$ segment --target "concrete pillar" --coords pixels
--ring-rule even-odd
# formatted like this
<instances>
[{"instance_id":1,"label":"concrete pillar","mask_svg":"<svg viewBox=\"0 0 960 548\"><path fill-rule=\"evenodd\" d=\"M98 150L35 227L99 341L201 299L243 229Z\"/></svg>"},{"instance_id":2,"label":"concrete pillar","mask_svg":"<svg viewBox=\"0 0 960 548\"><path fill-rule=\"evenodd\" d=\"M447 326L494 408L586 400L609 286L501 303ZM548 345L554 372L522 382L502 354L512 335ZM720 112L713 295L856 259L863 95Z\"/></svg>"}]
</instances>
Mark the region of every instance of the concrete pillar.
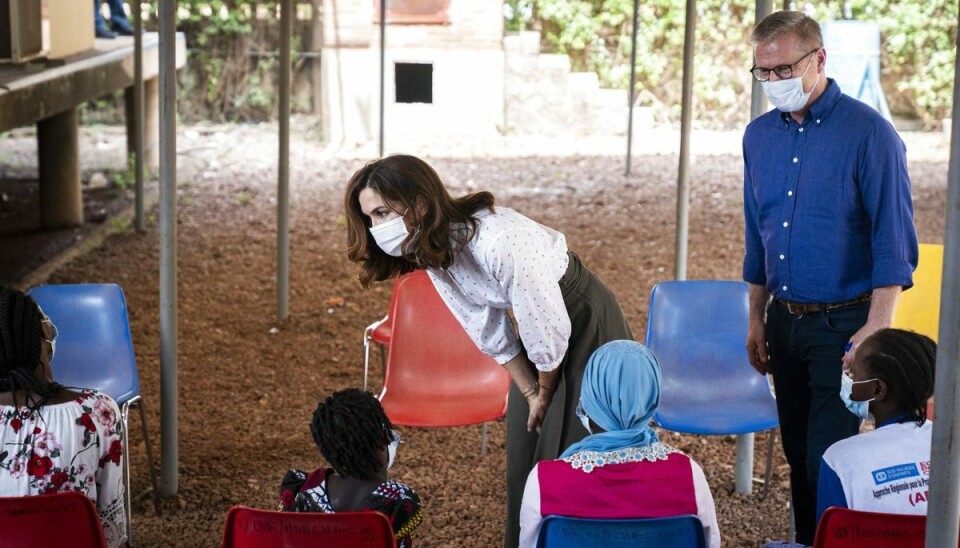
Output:
<instances>
[{"instance_id":1,"label":"concrete pillar","mask_svg":"<svg viewBox=\"0 0 960 548\"><path fill-rule=\"evenodd\" d=\"M83 205L79 162L78 117L76 107L38 121L37 126L41 224L45 228L80 226L83 222Z\"/></svg>"},{"instance_id":2,"label":"concrete pillar","mask_svg":"<svg viewBox=\"0 0 960 548\"><path fill-rule=\"evenodd\" d=\"M152 78L144 81L143 145L144 149L143 166L147 171L157 172L159 165L159 78ZM128 158L135 152L134 132L133 95L133 86L124 89Z\"/></svg>"}]
</instances>

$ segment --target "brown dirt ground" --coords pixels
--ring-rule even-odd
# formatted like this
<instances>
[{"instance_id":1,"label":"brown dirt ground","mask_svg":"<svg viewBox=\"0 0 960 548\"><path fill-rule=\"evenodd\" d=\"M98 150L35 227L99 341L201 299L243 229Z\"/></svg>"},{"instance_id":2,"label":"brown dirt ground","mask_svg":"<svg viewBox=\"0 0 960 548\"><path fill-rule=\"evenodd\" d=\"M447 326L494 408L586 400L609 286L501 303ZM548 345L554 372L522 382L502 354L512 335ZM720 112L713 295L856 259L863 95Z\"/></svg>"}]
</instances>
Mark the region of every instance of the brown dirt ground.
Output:
<instances>
[{"instance_id":1,"label":"brown dirt ground","mask_svg":"<svg viewBox=\"0 0 960 548\"><path fill-rule=\"evenodd\" d=\"M323 464L308 432L309 417L318 400L333 391L362 384L361 335L365 326L384 315L391 290L388 283L364 292L356 281L356 268L345 259L341 196L344 181L363 162L313 142L309 128L293 138L291 318L278 323L275 310L275 140L272 127L194 128L180 138L180 163L192 166L179 185L178 242L180 480L178 496L164 500L158 516L150 496L144 445L139 429L131 431L134 542L144 546L219 546L227 509L236 503L261 508L275 508L278 482L289 467L313 468ZM431 155L429 148L423 152L456 194L482 188L493 191L500 202L566 234L569 244L617 295L636 334L645 333L648 295L656 282L673 278L676 155L635 156L634 175L624 178L620 156L459 157ZM502 421L492 424L488 456L479 457L480 426L436 429L401 428L404 440L392 476L414 487L423 499L427 518L417 532L419 546L495 546L501 544L504 497L504 430ZM121 229L98 248L53 273L50 283L118 282L126 293L151 436L159 446L158 226L152 214L145 235ZM742 254L741 159L735 154L697 156L692 163L688 278L738 279ZM734 437L690 437L663 431L662 438L700 461L714 493L724 546L756 546L771 539L786 539L789 531L787 467L777 446L771 490L766 498L733 494ZM921 242L943 242L946 160L910 162ZM30 165L29 135L0 142ZM756 476L762 476L766 433L756 439ZM84 161L123 166L123 152ZM2 254L3 263L34 253L33 243L15 247L18 257ZM117 130L112 137L99 134L92 140L123 139ZM329 299L345 298L345 306L330 306Z\"/></svg>"}]
</instances>

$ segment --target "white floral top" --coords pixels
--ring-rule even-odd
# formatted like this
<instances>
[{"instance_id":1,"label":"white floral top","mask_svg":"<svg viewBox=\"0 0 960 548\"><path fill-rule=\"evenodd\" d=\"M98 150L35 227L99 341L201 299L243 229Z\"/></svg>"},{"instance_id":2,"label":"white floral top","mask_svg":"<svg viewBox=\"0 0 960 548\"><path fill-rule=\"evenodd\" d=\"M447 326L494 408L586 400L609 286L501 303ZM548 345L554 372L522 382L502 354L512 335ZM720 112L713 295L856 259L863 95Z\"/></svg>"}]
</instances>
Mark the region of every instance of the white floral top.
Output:
<instances>
[{"instance_id":1,"label":"white floral top","mask_svg":"<svg viewBox=\"0 0 960 548\"><path fill-rule=\"evenodd\" d=\"M79 398L65 403L46 405L35 412L26 407L0 406L0 497L29 496L68 491L82 492L94 502L103 526L108 545L113 548L126 541L126 519L123 507L124 489L122 478L123 440L118 406L108 395L86 389Z\"/></svg>"},{"instance_id":2,"label":"white floral top","mask_svg":"<svg viewBox=\"0 0 960 548\"><path fill-rule=\"evenodd\" d=\"M568 265L567 245L563 234L539 224L508 208L496 206L494 214L484 210L473 215L479 221L476 233L455 256L447 269L429 268L427 272L441 297L480 350L502 364L517 356L524 347L530 360L540 371L551 371L558 367L566 352L571 331L571 323L559 285ZM518 325L519 339L507 312L512 309Z\"/></svg>"}]
</instances>

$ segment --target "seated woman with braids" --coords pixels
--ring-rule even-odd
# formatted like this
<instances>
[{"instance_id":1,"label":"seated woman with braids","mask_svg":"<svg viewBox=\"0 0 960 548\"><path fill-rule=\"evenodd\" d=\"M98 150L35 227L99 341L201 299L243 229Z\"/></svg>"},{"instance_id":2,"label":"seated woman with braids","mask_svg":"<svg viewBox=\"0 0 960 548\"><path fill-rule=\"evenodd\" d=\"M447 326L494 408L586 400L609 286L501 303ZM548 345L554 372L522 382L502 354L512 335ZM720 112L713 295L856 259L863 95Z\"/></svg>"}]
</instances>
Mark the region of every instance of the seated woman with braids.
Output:
<instances>
[{"instance_id":1,"label":"seated woman with braids","mask_svg":"<svg viewBox=\"0 0 960 548\"><path fill-rule=\"evenodd\" d=\"M936 343L924 335L899 329L881 329L864 340L856 351L850 367L843 373L840 396L850 411L862 419L872 415L877 428L832 444L823 455L817 494L817 512L820 517L827 508L834 506L874 512L926 515L930 467L932 424L927 418L927 401L933 395L935 367Z\"/></svg>"},{"instance_id":2,"label":"seated woman with braids","mask_svg":"<svg viewBox=\"0 0 960 548\"><path fill-rule=\"evenodd\" d=\"M123 502L124 489L122 479L123 449L119 409L111 397L92 390L71 391L54 382L50 364L55 353L57 330L32 298L17 290L0 285L0 497L28 496L69 491L82 492L95 504L110 548L126 544L126 524Z\"/></svg>"},{"instance_id":3,"label":"seated woman with braids","mask_svg":"<svg viewBox=\"0 0 960 548\"><path fill-rule=\"evenodd\" d=\"M357 389L346 389L332 394L319 404L314 413L311 428L313 439L331 468L321 467L309 474L299 470L290 470L283 479L280 490L279 511L313 512L377 511L385 515L391 522L399 548L411 548L413 533L423 518L419 497L409 486L388 479L388 469L393 464L399 439L377 398L371 394Z\"/></svg>"}]
</instances>

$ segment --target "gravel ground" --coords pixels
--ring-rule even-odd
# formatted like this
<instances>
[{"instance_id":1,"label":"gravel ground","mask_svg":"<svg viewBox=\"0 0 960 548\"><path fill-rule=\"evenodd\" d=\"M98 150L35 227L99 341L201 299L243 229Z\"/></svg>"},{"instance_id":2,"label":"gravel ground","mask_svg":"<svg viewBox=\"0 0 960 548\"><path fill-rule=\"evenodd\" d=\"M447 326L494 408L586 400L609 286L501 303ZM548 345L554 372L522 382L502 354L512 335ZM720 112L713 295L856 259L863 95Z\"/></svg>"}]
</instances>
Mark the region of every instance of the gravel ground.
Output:
<instances>
[{"instance_id":1,"label":"gravel ground","mask_svg":"<svg viewBox=\"0 0 960 548\"><path fill-rule=\"evenodd\" d=\"M179 495L164 500L158 516L148 490L144 442L138 430L131 432L135 544L146 546L218 546L227 509L234 504L273 509L279 480L289 467L313 468L323 463L307 431L310 415L318 400L332 391L362 384L362 330L386 311L390 288L388 283L364 292L356 281L356 268L345 259L341 191L348 176L375 152L372 147L344 150L319 145L311 118L297 118L293 123L292 171L291 318L279 323L275 313L275 125L183 127L178 142L181 173L178 193L179 413ZM635 334L645 332L648 295L656 282L673 278L677 132L667 129L637 135L632 176L623 176L622 137L575 142L513 137L485 140L404 140L404 149L430 160L455 194L482 189L493 191L499 202L567 234L569 245L616 292ZM495 546L501 542L504 498L504 430L502 421L491 424L488 455L479 456L480 426L440 429L401 428L403 441L392 476L413 486L423 498L427 517L417 534L419 546ZM154 212L143 235L118 225L103 245L54 272L50 283L119 282L126 292L151 435L159 442L158 229ZM693 139L688 278L739 279L742 244L740 132L700 132ZM733 493L735 438L686 436L662 431L662 438L691 455L704 469L715 498L724 546L753 546L789 535L787 467L778 446L775 452L773 480L766 498ZM907 134L920 241L943 242L946 177L946 141L940 134ZM0 135L0 191L35 197L35 146L29 131ZM125 156L122 128L85 128L82 148L85 177L122 168ZM22 243L1 260L23 261L34 254L34 243ZM756 437L756 475L761 477L767 433ZM3 232L6 241L37 229Z\"/></svg>"}]
</instances>

